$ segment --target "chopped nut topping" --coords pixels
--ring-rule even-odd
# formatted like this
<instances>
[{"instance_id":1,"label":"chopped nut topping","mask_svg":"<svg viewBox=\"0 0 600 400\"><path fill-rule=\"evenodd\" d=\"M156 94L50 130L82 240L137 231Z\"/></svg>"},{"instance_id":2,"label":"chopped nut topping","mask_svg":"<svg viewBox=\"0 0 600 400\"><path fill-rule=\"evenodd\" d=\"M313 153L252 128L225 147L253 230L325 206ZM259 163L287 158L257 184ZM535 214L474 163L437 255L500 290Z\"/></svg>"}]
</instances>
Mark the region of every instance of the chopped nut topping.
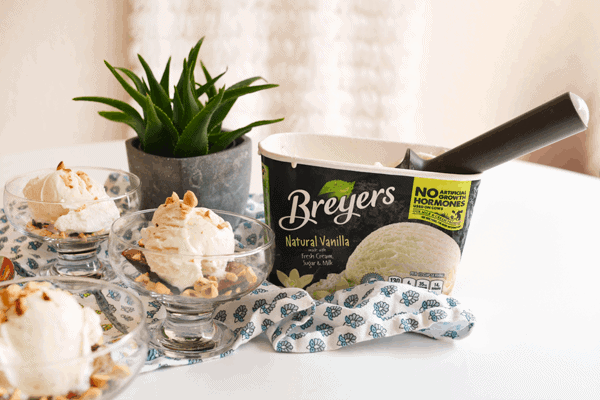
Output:
<instances>
[{"instance_id":1,"label":"chopped nut topping","mask_svg":"<svg viewBox=\"0 0 600 400\"><path fill-rule=\"evenodd\" d=\"M17 388L17 390L16 388L10 397L9 400L20 400L21 398L21 390Z\"/></svg>"},{"instance_id":2,"label":"chopped nut topping","mask_svg":"<svg viewBox=\"0 0 600 400\"><path fill-rule=\"evenodd\" d=\"M85 209L86 209L86 205L85 204L75 210L75 212L80 212Z\"/></svg>"},{"instance_id":3,"label":"chopped nut topping","mask_svg":"<svg viewBox=\"0 0 600 400\"><path fill-rule=\"evenodd\" d=\"M196 196L193 192L188 190L185 194L183 200L183 204L184 204L192 208L195 208L198 204L198 200Z\"/></svg>"},{"instance_id":4,"label":"chopped nut topping","mask_svg":"<svg viewBox=\"0 0 600 400\"><path fill-rule=\"evenodd\" d=\"M42 299L46 301L51 301L50 297L48 296L46 292L45 291L42 295Z\"/></svg>"},{"instance_id":5,"label":"chopped nut topping","mask_svg":"<svg viewBox=\"0 0 600 400\"><path fill-rule=\"evenodd\" d=\"M114 365L110 375L113 377L119 378L123 378L129 376L131 373L127 365Z\"/></svg>"},{"instance_id":6,"label":"chopped nut topping","mask_svg":"<svg viewBox=\"0 0 600 400\"><path fill-rule=\"evenodd\" d=\"M90 377L90 383L93 387L102 388L109 382L110 378L110 376L105 374L95 374Z\"/></svg>"},{"instance_id":7,"label":"chopped nut topping","mask_svg":"<svg viewBox=\"0 0 600 400\"><path fill-rule=\"evenodd\" d=\"M97 399L101 397L102 395L102 390L96 387L91 387L82 394L78 399L79 400L86 400Z\"/></svg>"},{"instance_id":8,"label":"chopped nut topping","mask_svg":"<svg viewBox=\"0 0 600 400\"><path fill-rule=\"evenodd\" d=\"M173 192L171 197L170 197L166 199L164 204L165 206L171 204L178 203L180 199L179 198L177 194L178 193Z\"/></svg>"},{"instance_id":9,"label":"chopped nut topping","mask_svg":"<svg viewBox=\"0 0 600 400\"><path fill-rule=\"evenodd\" d=\"M77 171L76 174L83 180L86 185L86 189L89 191L93 186L91 179L89 177L85 172L81 171Z\"/></svg>"},{"instance_id":10,"label":"chopped nut topping","mask_svg":"<svg viewBox=\"0 0 600 400\"><path fill-rule=\"evenodd\" d=\"M15 302L15 311L18 316L22 316L25 312L27 308L25 306L23 303L21 298L18 298Z\"/></svg>"},{"instance_id":11,"label":"chopped nut topping","mask_svg":"<svg viewBox=\"0 0 600 400\"><path fill-rule=\"evenodd\" d=\"M145 283L151 282L150 281L148 272L144 274L140 275L137 277L135 279L136 282Z\"/></svg>"},{"instance_id":12,"label":"chopped nut topping","mask_svg":"<svg viewBox=\"0 0 600 400\"><path fill-rule=\"evenodd\" d=\"M58 165L56 169L56 170L60 170L65 169L65 166L63 161L61 161Z\"/></svg>"},{"instance_id":13,"label":"chopped nut topping","mask_svg":"<svg viewBox=\"0 0 600 400\"><path fill-rule=\"evenodd\" d=\"M225 278L229 281L230 281L234 282L238 280L238 276L236 274L229 272L228 271L225 275Z\"/></svg>"}]
</instances>

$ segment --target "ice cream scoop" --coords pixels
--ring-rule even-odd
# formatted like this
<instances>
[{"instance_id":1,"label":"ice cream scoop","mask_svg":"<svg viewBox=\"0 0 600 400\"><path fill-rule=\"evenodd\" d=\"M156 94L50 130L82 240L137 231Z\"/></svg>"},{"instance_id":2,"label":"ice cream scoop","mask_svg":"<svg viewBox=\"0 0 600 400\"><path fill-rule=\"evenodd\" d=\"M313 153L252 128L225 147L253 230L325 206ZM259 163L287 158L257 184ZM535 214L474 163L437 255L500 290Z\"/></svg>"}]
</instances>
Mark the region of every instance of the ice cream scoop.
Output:
<instances>
[{"instance_id":1,"label":"ice cream scoop","mask_svg":"<svg viewBox=\"0 0 600 400\"><path fill-rule=\"evenodd\" d=\"M235 240L231 225L211 210L201 207L196 207L198 203L197 197L189 190L181 201L175 192L156 210L152 219L152 225L140 231L144 248L150 250L144 253L149 269L167 282L181 290L192 286L201 278L208 276L219 278L223 277L226 272L227 260L213 260L203 259L203 256L220 255L232 255L235 250Z\"/></svg>"},{"instance_id":2,"label":"ice cream scoop","mask_svg":"<svg viewBox=\"0 0 600 400\"><path fill-rule=\"evenodd\" d=\"M33 217L37 222L48 223L53 223L57 230L67 232L93 232L109 228L111 223L121 215L113 201L104 201L110 199L101 184L93 180L84 172L67 169L62 161L55 171L45 176L32 179L23 189L23 195L29 200L33 200L29 204Z\"/></svg>"},{"instance_id":3,"label":"ice cream scoop","mask_svg":"<svg viewBox=\"0 0 600 400\"><path fill-rule=\"evenodd\" d=\"M573 93L568 92L461 145L430 159L422 159L414 150L408 149L403 160L396 168L446 173L465 174L472 174L479 173L496 166L544 147L578 133L586 130L589 120L589 110L584 100Z\"/></svg>"},{"instance_id":4,"label":"ice cream scoop","mask_svg":"<svg viewBox=\"0 0 600 400\"><path fill-rule=\"evenodd\" d=\"M18 389L30 396L55 396L64 395L70 392L82 392L90 387L90 376L93 371L92 359L84 357L92 353L92 346L102 342L102 330L99 316L91 309L80 305L69 292L50 288L50 284L35 282L30 282L23 289L18 285L12 285L1 291L0 324L0 365L3 369L0 373L0 386L10 389Z\"/></svg>"}]
</instances>

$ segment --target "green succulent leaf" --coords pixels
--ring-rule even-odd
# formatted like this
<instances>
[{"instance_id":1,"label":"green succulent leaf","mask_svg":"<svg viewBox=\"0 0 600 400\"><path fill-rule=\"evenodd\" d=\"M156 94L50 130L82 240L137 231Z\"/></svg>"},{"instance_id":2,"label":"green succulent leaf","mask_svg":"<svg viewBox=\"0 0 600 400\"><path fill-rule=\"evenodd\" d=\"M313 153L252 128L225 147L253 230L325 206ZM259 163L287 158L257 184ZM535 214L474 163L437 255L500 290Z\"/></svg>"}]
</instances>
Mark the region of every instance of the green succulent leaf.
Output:
<instances>
[{"instance_id":1,"label":"green succulent leaf","mask_svg":"<svg viewBox=\"0 0 600 400\"><path fill-rule=\"evenodd\" d=\"M173 125L177 128L178 132L182 132L185 127L183 122L184 116L184 112L183 105L181 101L177 87L175 85L174 89L173 106Z\"/></svg>"},{"instance_id":2,"label":"green succulent leaf","mask_svg":"<svg viewBox=\"0 0 600 400\"><path fill-rule=\"evenodd\" d=\"M222 102L222 103L215 112L211 120L209 127L209 132L220 132L222 123L228 114L235 103L237 99L237 97L230 100ZM237 83L228 88L227 91L230 91L235 89L247 87L256 81L264 78L260 77L252 77Z\"/></svg>"},{"instance_id":3,"label":"green succulent leaf","mask_svg":"<svg viewBox=\"0 0 600 400\"><path fill-rule=\"evenodd\" d=\"M266 85L261 85L245 87L235 88L236 89L229 88L226 92L223 101L227 101L238 98L244 95L249 94L268 89L280 86L276 84L264 84Z\"/></svg>"},{"instance_id":4,"label":"green succulent leaf","mask_svg":"<svg viewBox=\"0 0 600 400\"><path fill-rule=\"evenodd\" d=\"M102 116L115 122L121 122L126 123L134 129L138 135L143 145L145 136L144 135L144 121L138 111L130 105L122 101L110 98L89 96L85 96L83 97L77 97L72 100L77 101L85 101L101 103L108 105L120 110L128 116L127 123L125 120L119 121L111 119L105 115L101 114ZM106 114L111 116L114 114Z\"/></svg>"},{"instance_id":5,"label":"green succulent leaf","mask_svg":"<svg viewBox=\"0 0 600 400\"><path fill-rule=\"evenodd\" d=\"M106 60L105 64L109 69L122 86L133 99L143 108L146 113L145 107L146 103L145 96L132 87L129 83L127 83L121 75L117 72L115 68L110 65Z\"/></svg>"},{"instance_id":6,"label":"green succulent leaf","mask_svg":"<svg viewBox=\"0 0 600 400\"><path fill-rule=\"evenodd\" d=\"M149 66L140 54L138 58L146 74L150 86L150 90L149 94L154 104L160 108L170 119L172 116L171 101L167 93L161 85L156 79L152 71Z\"/></svg>"},{"instance_id":7,"label":"green succulent leaf","mask_svg":"<svg viewBox=\"0 0 600 400\"><path fill-rule=\"evenodd\" d=\"M197 113L183 131L178 141L174 151L175 157L188 157L207 154L209 149L208 142L208 127L211 117L215 110L222 100L224 93L224 88L222 88L215 97L211 99L201 111Z\"/></svg>"},{"instance_id":8,"label":"green succulent leaf","mask_svg":"<svg viewBox=\"0 0 600 400\"><path fill-rule=\"evenodd\" d=\"M139 119L133 118L128 114L123 112L113 111L100 111L99 115L111 121L116 122L124 123L128 125L133 128L140 138L140 142L142 139L145 135L145 132L143 120Z\"/></svg>"},{"instance_id":9,"label":"green succulent leaf","mask_svg":"<svg viewBox=\"0 0 600 400\"><path fill-rule=\"evenodd\" d=\"M181 88L178 84L177 88L183 110L183 115L181 121L182 126L187 126L195 116L199 113L201 108L197 99L195 96L193 89L194 84L190 81L190 70L188 64L184 61L184 70L181 74L185 74L185 78L181 82Z\"/></svg>"},{"instance_id":10,"label":"green succulent leaf","mask_svg":"<svg viewBox=\"0 0 600 400\"><path fill-rule=\"evenodd\" d=\"M164 135L165 129L156 112L156 108L150 96L146 95L144 99L144 106L146 118L145 135L145 141L143 146L143 150L148 153L158 155L162 155L169 154L169 150L171 146L169 139L170 139L170 135Z\"/></svg>"},{"instance_id":11,"label":"green succulent leaf","mask_svg":"<svg viewBox=\"0 0 600 400\"><path fill-rule=\"evenodd\" d=\"M216 96L217 92L215 87L214 84L210 85L206 88L206 92L209 98ZM203 71L205 78L207 82L210 82L212 79L210 74L203 63L201 61L201 67Z\"/></svg>"},{"instance_id":12,"label":"green succulent leaf","mask_svg":"<svg viewBox=\"0 0 600 400\"><path fill-rule=\"evenodd\" d=\"M171 57L169 57L168 61L165 67L160 83L161 86L168 95L169 92L169 87L170 69Z\"/></svg>"},{"instance_id":13,"label":"green succulent leaf","mask_svg":"<svg viewBox=\"0 0 600 400\"><path fill-rule=\"evenodd\" d=\"M267 81L265 79L259 76L254 77L248 78L237 83L229 87L229 90L238 88L247 87L251 85L253 83L259 80L263 80Z\"/></svg>"},{"instance_id":14,"label":"green succulent leaf","mask_svg":"<svg viewBox=\"0 0 600 400\"><path fill-rule=\"evenodd\" d=\"M204 94L210 89L208 88L214 87L214 85L227 71L227 70L222 73L216 77L211 79L212 80L208 81L203 85L196 83L197 86L199 86L196 90L196 97L199 97L198 98Z\"/></svg>"},{"instance_id":15,"label":"green succulent leaf","mask_svg":"<svg viewBox=\"0 0 600 400\"><path fill-rule=\"evenodd\" d=\"M159 120L163 125L163 129L166 134L168 134L169 144L170 145L168 149L170 155L172 154L175 147L179 138L179 133L172 121L161 108L155 105L155 111Z\"/></svg>"},{"instance_id":16,"label":"green succulent leaf","mask_svg":"<svg viewBox=\"0 0 600 400\"><path fill-rule=\"evenodd\" d=\"M117 69L124 73L130 78L135 85L137 90L143 95L145 96L149 91L147 86L143 80L139 78L136 74L126 68L119 67L115 69Z\"/></svg>"},{"instance_id":17,"label":"green succulent leaf","mask_svg":"<svg viewBox=\"0 0 600 400\"><path fill-rule=\"evenodd\" d=\"M211 145L211 153L223 150L233 141L245 134L251 131L251 129L255 127L264 125L271 124L282 121L283 117L279 119L271 120L267 120L257 121L246 126L233 131L223 132Z\"/></svg>"}]
</instances>

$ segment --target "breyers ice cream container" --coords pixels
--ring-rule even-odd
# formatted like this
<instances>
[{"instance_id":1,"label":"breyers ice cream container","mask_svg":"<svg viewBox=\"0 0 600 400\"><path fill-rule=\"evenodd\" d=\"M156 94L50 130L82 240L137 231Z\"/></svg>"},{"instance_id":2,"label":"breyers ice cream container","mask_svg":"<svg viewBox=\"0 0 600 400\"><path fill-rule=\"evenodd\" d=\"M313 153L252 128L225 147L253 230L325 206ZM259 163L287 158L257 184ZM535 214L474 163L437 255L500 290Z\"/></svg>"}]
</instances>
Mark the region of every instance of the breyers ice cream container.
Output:
<instances>
[{"instance_id":1,"label":"breyers ice cream container","mask_svg":"<svg viewBox=\"0 0 600 400\"><path fill-rule=\"evenodd\" d=\"M481 175L458 175L399 169L395 168L402 160L407 149L411 148L423 157L432 157L443 152L443 148L370 139L300 133L283 133L270 136L258 144L261 157L266 222L275 230L276 250L275 264L269 280L277 285L304 288L317 299L337 290L376 280L404 283L437 293L450 294L454 285L473 210Z\"/></svg>"}]
</instances>

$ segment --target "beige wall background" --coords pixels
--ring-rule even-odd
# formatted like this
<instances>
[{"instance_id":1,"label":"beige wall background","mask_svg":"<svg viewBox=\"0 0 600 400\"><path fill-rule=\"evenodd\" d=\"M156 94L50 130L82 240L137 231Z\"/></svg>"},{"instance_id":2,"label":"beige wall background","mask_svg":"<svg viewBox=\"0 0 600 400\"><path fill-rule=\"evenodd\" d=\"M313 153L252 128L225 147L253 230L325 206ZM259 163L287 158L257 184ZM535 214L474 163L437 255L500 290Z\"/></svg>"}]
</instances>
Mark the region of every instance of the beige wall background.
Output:
<instances>
[{"instance_id":1,"label":"beige wall background","mask_svg":"<svg viewBox=\"0 0 600 400\"><path fill-rule=\"evenodd\" d=\"M416 131L406 135L398 131L398 141L407 136L423 143L453 147L567 91L575 92L587 101L591 113L590 127L586 132L529 156L530 160L595 175L600 171L600 121L598 116L600 61L600 2L593 0L573 1L559 0L505 0L501 2L466 0L454 1L422 0L426 8L422 58L419 68L417 105L414 116ZM96 104L72 102L73 96L98 95L126 100L126 95L103 64L107 59L111 64L133 68L129 51L131 42L130 25L134 2L77 1L5 0L0 4L0 155L71 144L121 139L133 135L125 126L104 120L95 113L106 108ZM355 7L367 7L375 2L354 1ZM264 136L267 128L257 128L251 135ZM306 1L306 6L318 9L317 2ZM260 1L249 1L246 6L259 6ZM295 2L296 11L303 8L302 2ZM283 12L287 3L281 1L280 7Z\"/></svg>"}]
</instances>

